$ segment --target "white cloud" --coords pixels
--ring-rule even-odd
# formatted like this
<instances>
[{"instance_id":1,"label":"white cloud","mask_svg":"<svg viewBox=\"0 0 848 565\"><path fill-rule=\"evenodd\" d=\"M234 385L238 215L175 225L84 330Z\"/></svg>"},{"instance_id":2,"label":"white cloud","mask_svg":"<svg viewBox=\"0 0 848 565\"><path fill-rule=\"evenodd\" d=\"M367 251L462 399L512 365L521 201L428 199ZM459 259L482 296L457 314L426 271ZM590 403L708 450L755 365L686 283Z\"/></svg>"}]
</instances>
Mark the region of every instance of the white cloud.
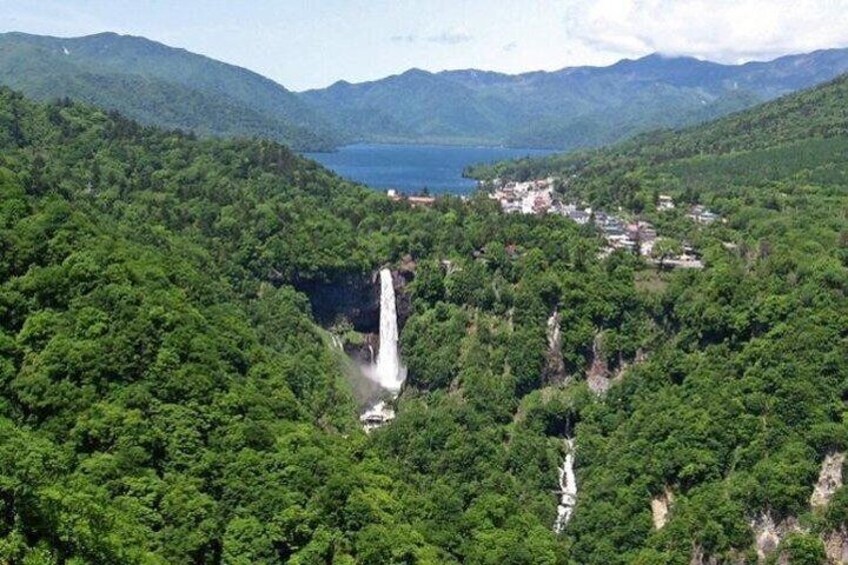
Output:
<instances>
[{"instance_id":1,"label":"white cloud","mask_svg":"<svg viewBox=\"0 0 848 565\"><path fill-rule=\"evenodd\" d=\"M408 34L394 35L390 37L390 41L394 43L402 43L413 44L422 41L430 43L445 45L456 45L473 41L475 37L463 30L458 29L456 30L448 30L426 36L422 38L415 34Z\"/></svg>"},{"instance_id":2,"label":"white cloud","mask_svg":"<svg viewBox=\"0 0 848 565\"><path fill-rule=\"evenodd\" d=\"M418 39L416 35L412 34L408 34L406 35L395 35L390 38L391 41L397 43L415 43Z\"/></svg>"},{"instance_id":3,"label":"white cloud","mask_svg":"<svg viewBox=\"0 0 848 565\"><path fill-rule=\"evenodd\" d=\"M451 30L428 36L426 40L431 43L436 43L446 45L455 45L469 42L474 40L473 36L466 32L461 30Z\"/></svg>"},{"instance_id":4,"label":"white cloud","mask_svg":"<svg viewBox=\"0 0 848 565\"><path fill-rule=\"evenodd\" d=\"M636 56L654 52L678 55L688 55L729 63L775 57L780 55L848 45L848 0L580 0L565 3L565 27L569 42L577 49L615 56Z\"/></svg>"}]
</instances>

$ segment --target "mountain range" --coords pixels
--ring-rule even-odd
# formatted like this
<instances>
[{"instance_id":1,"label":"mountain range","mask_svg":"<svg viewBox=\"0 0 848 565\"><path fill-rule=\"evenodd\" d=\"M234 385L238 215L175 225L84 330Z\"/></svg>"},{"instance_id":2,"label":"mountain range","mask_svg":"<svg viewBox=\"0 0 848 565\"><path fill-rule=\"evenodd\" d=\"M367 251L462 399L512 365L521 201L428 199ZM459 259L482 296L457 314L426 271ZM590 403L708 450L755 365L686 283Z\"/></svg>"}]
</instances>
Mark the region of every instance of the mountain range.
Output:
<instances>
[{"instance_id":1,"label":"mountain range","mask_svg":"<svg viewBox=\"0 0 848 565\"><path fill-rule=\"evenodd\" d=\"M828 80L848 70L848 50L828 50L741 65L726 65L684 57L667 57L655 54L636 60L624 60L607 67L572 67L553 72L536 72L514 75L468 70L433 73L415 69L374 82L355 84L339 82L325 89L304 92L301 97L333 121L339 129L362 141L502 144L516 146L536 146L569 149L613 143L637 133L660 127L677 127L706 121Z\"/></svg>"},{"instance_id":2,"label":"mountain range","mask_svg":"<svg viewBox=\"0 0 848 565\"><path fill-rule=\"evenodd\" d=\"M725 115L831 79L848 71L848 49L823 50L803 55L791 55L768 62L727 65L685 57L668 57L657 54L604 67L573 67L551 72L535 72L513 75L469 69L434 73L416 69L375 81L356 84L340 81L327 88L296 93L252 71L139 37L105 33L77 38L58 38L6 32L0 35L0 82L37 99L70 97L123 113L143 123L195 132L200 135L272 138L300 150L324 150L352 142L476 144L568 149L606 145L652 129L681 127Z\"/></svg>"},{"instance_id":3,"label":"mountain range","mask_svg":"<svg viewBox=\"0 0 848 565\"><path fill-rule=\"evenodd\" d=\"M670 269L623 250L601 255L598 232L557 215L504 214L486 195L418 207L350 183L280 145L266 140L207 140L137 124L115 113L66 99L41 104L0 86L0 563L245 564L572 564L843 563L848 549L848 486L842 486L848 443L848 225L848 75L696 128L648 133L620 145L534 161L535 174L554 174L560 194L656 227L658 246L688 242L703 268ZM397 397L382 397L396 417L378 430L362 431L351 383L361 376L347 353L373 349L373 330L354 320L382 303L384 268L390 269L406 381ZM686 216L696 203L719 214L722 220L703 225ZM659 194L671 196L676 207L658 211ZM305 281L334 287L334 293L314 291ZM330 314L320 328L319 308Z\"/></svg>"}]
</instances>

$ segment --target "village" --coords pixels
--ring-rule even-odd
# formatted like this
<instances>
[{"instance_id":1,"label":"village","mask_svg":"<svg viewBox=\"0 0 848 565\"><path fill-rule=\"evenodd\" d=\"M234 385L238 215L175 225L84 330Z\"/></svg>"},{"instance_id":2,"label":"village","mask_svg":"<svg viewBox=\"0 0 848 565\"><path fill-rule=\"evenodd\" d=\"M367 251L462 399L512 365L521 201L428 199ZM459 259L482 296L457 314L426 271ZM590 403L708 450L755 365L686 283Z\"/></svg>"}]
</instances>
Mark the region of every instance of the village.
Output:
<instances>
[{"instance_id":1,"label":"village","mask_svg":"<svg viewBox=\"0 0 848 565\"><path fill-rule=\"evenodd\" d=\"M599 257L605 257L620 249L640 255L649 262L668 267L693 268L702 268L703 264L697 251L683 241L672 250L655 246L660 239L654 226L643 220L625 218L623 214L616 215L581 204L566 201L554 190L556 178L550 178L521 182L503 182L498 179L493 180L494 189L490 194L490 198L497 200L505 213L536 214L555 214L563 216L580 225L593 223L606 241L606 245L599 253ZM721 219L717 214L698 204L690 208L685 216L698 224L707 225ZM659 195L657 206L658 211L674 210L677 206L670 195Z\"/></svg>"}]
</instances>

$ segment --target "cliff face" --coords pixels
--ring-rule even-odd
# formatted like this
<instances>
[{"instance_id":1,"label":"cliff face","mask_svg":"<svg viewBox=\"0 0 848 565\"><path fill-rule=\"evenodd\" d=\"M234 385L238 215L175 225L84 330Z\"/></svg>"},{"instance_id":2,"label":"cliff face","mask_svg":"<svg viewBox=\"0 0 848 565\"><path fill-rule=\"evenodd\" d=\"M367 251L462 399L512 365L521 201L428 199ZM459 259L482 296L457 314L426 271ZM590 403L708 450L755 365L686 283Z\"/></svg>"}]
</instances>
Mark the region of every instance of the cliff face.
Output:
<instances>
[{"instance_id":1,"label":"cliff face","mask_svg":"<svg viewBox=\"0 0 848 565\"><path fill-rule=\"evenodd\" d=\"M313 316L318 324L331 331L338 348L361 370L375 363L379 354L380 336L380 291L379 270L372 273L353 273L328 281L319 282L311 281L300 284L297 288L309 297ZM395 293L398 328L401 331L412 312L411 297L407 288L414 276L414 271L405 263L400 269L392 272L392 279ZM365 396L357 394L358 399L372 400L371 389Z\"/></svg>"},{"instance_id":2,"label":"cliff face","mask_svg":"<svg viewBox=\"0 0 848 565\"><path fill-rule=\"evenodd\" d=\"M673 493L668 486L666 486L662 495L654 497L651 502L652 518L654 528L658 530L662 529L668 521L668 516L674 501L674 497Z\"/></svg>"},{"instance_id":3,"label":"cliff face","mask_svg":"<svg viewBox=\"0 0 848 565\"><path fill-rule=\"evenodd\" d=\"M825 547L828 563L833 565L848 563L848 530L842 529L828 533L824 538Z\"/></svg>"},{"instance_id":4,"label":"cliff face","mask_svg":"<svg viewBox=\"0 0 848 565\"><path fill-rule=\"evenodd\" d=\"M357 273L345 275L332 281L322 282L309 281L298 285L297 289L309 297L314 318L321 326L328 327L342 319L349 321L355 331L363 333L376 333L379 329L379 285L374 282L371 273Z\"/></svg>"},{"instance_id":5,"label":"cliff face","mask_svg":"<svg viewBox=\"0 0 848 565\"><path fill-rule=\"evenodd\" d=\"M778 549L782 541L788 534L801 531L797 518L790 517L776 523L769 512L765 512L751 522L751 527L754 532L756 550L759 561L763 561Z\"/></svg>"},{"instance_id":6,"label":"cliff face","mask_svg":"<svg viewBox=\"0 0 848 565\"><path fill-rule=\"evenodd\" d=\"M548 349L546 355L546 359L545 366L543 370L543 382L547 385L567 384L569 378L566 372L562 351L561 328L560 330L561 316L556 309L547 321L547 333Z\"/></svg>"},{"instance_id":7,"label":"cliff face","mask_svg":"<svg viewBox=\"0 0 848 565\"><path fill-rule=\"evenodd\" d=\"M297 285L297 289L309 297L314 318L321 326L329 327L343 319L348 321L356 332L367 334L377 334L379 330L380 308L380 288L376 270L372 273L354 273L345 275L334 280L321 282L309 281ZM397 302L398 325L401 329L411 313L411 299L405 288L414 275L411 271L393 272L393 278Z\"/></svg>"},{"instance_id":8,"label":"cliff face","mask_svg":"<svg viewBox=\"0 0 848 565\"><path fill-rule=\"evenodd\" d=\"M754 533L756 550L759 561L763 562L777 555L777 563L790 563L790 557L782 543L791 533L810 534L810 529L802 524L796 517L790 516L777 523L769 512L764 512L750 523ZM827 454L822 462L819 477L813 488L813 492L810 498L810 506L813 511L821 511L826 509L836 491L843 485L842 469L846 454L841 452L832 452ZM819 536L824 545L828 564L848 563L848 532L844 527L838 530L819 532Z\"/></svg>"},{"instance_id":9,"label":"cliff face","mask_svg":"<svg viewBox=\"0 0 848 565\"><path fill-rule=\"evenodd\" d=\"M811 496L810 503L813 508L823 507L827 505L835 493L843 484L842 470L845 459L845 453L828 453L822 464L819 477Z\"/></svg>"},{"instance_id":10,"label":"cliff face","mask_svg":"<svg viewBox=\"0 0 848 565\"><path fill-rule=\"evenodd\" d=\"M592 359L591 364L586 374L587 383L591 391L599 395L606 393L613 381L609 367L605 357L603 333L599 331L595 336L592 349Z\"/></svg>"}]
</instances>

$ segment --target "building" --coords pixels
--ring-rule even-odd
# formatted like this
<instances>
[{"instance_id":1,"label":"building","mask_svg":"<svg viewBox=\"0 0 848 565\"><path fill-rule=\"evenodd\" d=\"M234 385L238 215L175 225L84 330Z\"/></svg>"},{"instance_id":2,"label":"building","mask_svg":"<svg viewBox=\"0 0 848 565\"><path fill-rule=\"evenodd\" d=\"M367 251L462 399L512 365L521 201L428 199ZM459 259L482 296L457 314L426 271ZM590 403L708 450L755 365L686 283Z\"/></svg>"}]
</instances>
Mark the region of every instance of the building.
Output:
<instances>
[{"instance_id":1,"label":"building","mask_svg":"<svg viewBox=\"0 0 848 565\"><path fill-rule=\"evenodd\" d=\"M702 205L695 205L690 208L689 212L686 217L701 224L710 224L721 218L718 214L712 212Z\"/></svg>"},{"instance_id":2,"label":"building","mask_svg":"<svg viewBox=\"0 0 848 565\"><path fill-rule=\"evenodd\" d=\"M389 199L396 202L405 201L409 203L412 207L423 206L429 206L435 203L436 198L431 196L409 196L400 193L395 189L388 189L386 193Z\"/></svg>"},{"instance_id":3,"label":"building","mask_svg":"<svg viewBox=\"0 0 848 565\"><path fill-rule=\"evenodd\" d=\"M584 211L578 210L574 210L568 213L567 217L580 225L583 225L588 223L590 219L590 214Z\"/></svg>"},{"instance_id":4,"label":"building","mask_svg":"<svg viewBox=\"0 0 848 565\"><path fill-rule=\"evenodd\" d=\"M657 209L661 211L675 209L675 204L671 196L667 195L659 195Z\"/></svg>"},{"instance_id":5,"label":"building","mask_svg":"<svg viewBox=\"0 0 848 565\"><path fill-rule=\"evenodd\" d=\"M546 213L550 208L552 204L552 197L550 191L543 191L545 192L536 193L533 199L532 207L533 213L538 214Z\"/></svg>"},{"instance_id":6,"label":"building","mask_svg":"<svg viewBox=\"0 0 848 565\"><path fill-rule=\"evenodd\" d=\"M378 428L394 420L395 416L395 411L384 402L379 402L360 416L360 421L366 433Z\"/></svg>"},{"instance_id":7,"label":"building","mask_svg":"<svg viewBox=\"0 0 848 565\"><path fill-rule=\"evenodd\" d=\"M435 197L425 196L410 196L405 199L414 207L419 206L429 206L435 203L436 200Z\"/></svg>"}]
</instances>

